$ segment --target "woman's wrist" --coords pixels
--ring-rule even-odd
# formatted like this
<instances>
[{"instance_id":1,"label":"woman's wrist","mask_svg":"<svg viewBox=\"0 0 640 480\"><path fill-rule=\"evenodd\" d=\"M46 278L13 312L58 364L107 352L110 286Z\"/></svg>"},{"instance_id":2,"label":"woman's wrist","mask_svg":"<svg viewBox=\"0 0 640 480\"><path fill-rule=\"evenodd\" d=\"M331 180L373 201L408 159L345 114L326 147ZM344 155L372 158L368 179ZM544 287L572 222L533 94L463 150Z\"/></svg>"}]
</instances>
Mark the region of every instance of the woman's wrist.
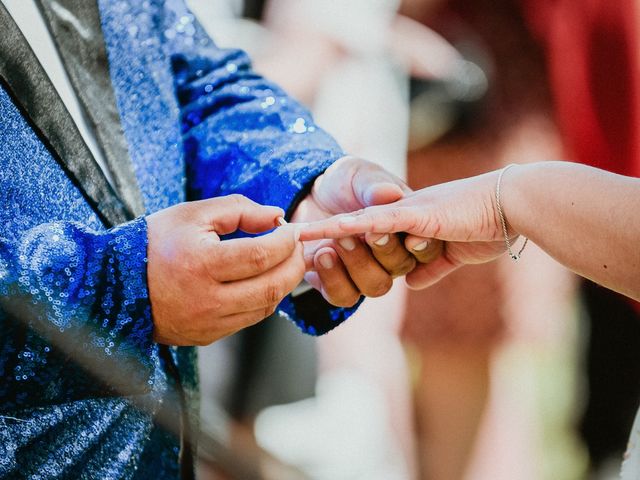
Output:
<instances>
[{"instance_id":1,"label":"woman's wrist","mask_svg":"<svg viewBox=\"0 0 640 480\"><path fill-rule=\"evenodd\" d=\"M533 189L537 188L538 181L536 179L545 162L537 162L539 163L521 164L516 164L510 168L505 172L501 181L501 205L510 238L514 238L520 235L529 238L533 232L527 219L531 218L531 200Z\"/></svg>"},{"instance_id":2,"label":"woman's wrist","mask_svg":"<svg viewBox=\"0 0 640 480\"><path fill-rule=\"evenodd\" d=\"M495 194L495 208L498 218L499 226L509 255L515 262L519 259L528 242L528 236L526 233L526 228L522 223L523 213L525 210L523 206L525 203L523 197L524 190L523 185L526 184L526 176L529 165L510 164L500 170L496 181ZM519 236L523 236L525 242L518 246L513 245L518 240Z\"/></svg>"},{"instance_id":3,"label":"woman's wrist","mask_svg":"<svg viewBox=\"0 0 640 480\"><path fill-rule=\"evenodd\" d=\"M495 171L493 176L490 194L493 206L494 218L497 239L506 237L510 239L516 238L519 234L510 221L512 209L507 209L507 205L511 203L510 187L507 183L509 182L509 178L517 166L518 165L512 164Z\"/></svg>"}]
</instances>

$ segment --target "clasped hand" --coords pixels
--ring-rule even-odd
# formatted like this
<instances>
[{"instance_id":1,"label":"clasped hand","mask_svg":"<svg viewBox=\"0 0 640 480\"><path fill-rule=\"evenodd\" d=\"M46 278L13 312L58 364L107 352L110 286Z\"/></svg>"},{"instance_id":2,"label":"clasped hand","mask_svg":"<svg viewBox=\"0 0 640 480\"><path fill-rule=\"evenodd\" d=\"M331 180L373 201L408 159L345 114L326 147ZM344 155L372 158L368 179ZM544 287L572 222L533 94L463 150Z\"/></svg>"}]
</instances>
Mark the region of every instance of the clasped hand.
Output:
<instances>
[{"instance_id":1,"label":"clasped hand","mask_svg":"<svg viewBox=\"0 0 640 480\"><path fill-rule=\"evenodd\" d=\"M409 251L431 252L405 277L410 288L419 289L428 287L463 265L484 263L493 260L505 252L504 234L496 203L495 190L499 172L491 172L486 174L429 187L406 195L394 203L369 207L344 215L340 215L304 226L300 238L307 241L330 238L336 239L356 235L378 235L400 232L406 234L405 245ZM513 243L519 234L510 226L507 233Z\"/></svg>"},{"instance_id":2,"label":"clasped hand","mask_svg":"<svg viewBox=\"0 0 640 480\"><path fill-rule=\"evenodd\" d=\"M375 297L385 294L391 287L393 278L411 272L416 264L415 258L405 247L400 237L393 234L343 236L339 240L319 239L302 243L299 238L299 227L290 224L258 237L223 240L219 237L239 230L251 233L265 232L275 227L277 218L285 214L280 208L259 205L245 197L233 195L201 201L183 203L148 216L148 282L154 325L154 338L157 342L172 345L205 345L257 322L272 314L284 297L305 278L334 306L352 307L362 295ZM396 201L411 192L403 182L374 164L352 157L343 157L316 180L310 193L299 205L293 214L292 221L305 223L326 220L338 214ZM416 253L418 257L428 255L430 248Z\"/></svg>"}]
</instances>

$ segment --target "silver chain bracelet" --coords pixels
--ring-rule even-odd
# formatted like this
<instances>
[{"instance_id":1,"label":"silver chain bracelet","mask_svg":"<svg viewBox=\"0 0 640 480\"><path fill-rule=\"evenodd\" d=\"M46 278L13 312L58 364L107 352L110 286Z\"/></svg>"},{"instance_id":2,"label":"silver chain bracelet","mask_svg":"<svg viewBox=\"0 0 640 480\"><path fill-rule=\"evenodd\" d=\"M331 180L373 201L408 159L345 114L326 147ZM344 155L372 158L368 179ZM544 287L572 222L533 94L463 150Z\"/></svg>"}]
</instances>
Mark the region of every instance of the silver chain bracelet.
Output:
<instances>
[{"instance_id":1,"label":"silver chain bracelet","mask_svg":"<svg viewBox=\"0 0 640 480\"><path fill-rule=\"evenodd\" d=\"M525 239L523 244L517 254L513 252L511 242L508 235L507 224L502 209L500 195L500 191L502 178L508 169L509 169L517 164L509 164L500 171L496 186L496 199L497 209L500 219L507 249L509 255L514 262L518 261L528 242L528 238L524 237Z\"/></svg>"}]
</instances>

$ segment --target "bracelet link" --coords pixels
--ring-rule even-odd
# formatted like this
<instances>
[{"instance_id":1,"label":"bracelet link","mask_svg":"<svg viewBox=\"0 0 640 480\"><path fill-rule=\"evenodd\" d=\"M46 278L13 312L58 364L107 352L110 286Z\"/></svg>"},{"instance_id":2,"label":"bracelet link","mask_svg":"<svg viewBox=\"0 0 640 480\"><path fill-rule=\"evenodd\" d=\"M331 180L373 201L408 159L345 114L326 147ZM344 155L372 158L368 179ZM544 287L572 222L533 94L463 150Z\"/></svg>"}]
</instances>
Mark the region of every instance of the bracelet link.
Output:
<instances>
[{"instance_id":1,"label":"bracelet link","mask_svg":"<svg viewBox=\"0 0 640 480\"><path fill-rule=\"evenodd\" d=\"M509 168L516 166L516 164L509 164L502 169L499 174L496 186L496 203L497 209L500 219L508 254L514 262L518 262L527 244L529 239L525 237L522 237L525 239L523 245L517 253L513 253L511 242L508 235L507 225L505 217L502 210L500 194L501 184L503 176Z\"/></svg>"}]
</instances>

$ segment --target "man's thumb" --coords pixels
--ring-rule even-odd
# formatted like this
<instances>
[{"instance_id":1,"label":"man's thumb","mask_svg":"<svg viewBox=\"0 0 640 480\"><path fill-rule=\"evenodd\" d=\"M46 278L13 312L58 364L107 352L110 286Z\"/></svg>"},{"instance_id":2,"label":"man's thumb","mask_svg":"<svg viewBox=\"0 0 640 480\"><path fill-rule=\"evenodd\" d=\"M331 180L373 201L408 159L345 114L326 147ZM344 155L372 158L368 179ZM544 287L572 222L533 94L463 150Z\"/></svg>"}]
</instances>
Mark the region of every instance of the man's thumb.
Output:
<instances>
[{"instance_id":1,"label":"man's thumb","mask_svg":"<svg viewBox=\"0 0 640 480\"><path fill-rule=\"evenodd\" d=\"M385 204L394 202L402 198L405 194L410 192L410 189L405 185L403 181L392 174L375 165L371 165L357 171L353 178L352 183L355 196L364 207Z\"/></svg>"},{"instance_id":2,"label":"man's thumb","mask_svg":"<svg viewBox=\"0 0 640 480\"><path fill-rule=\"evenodd\" d=\"M365 188L363 194L362 192L361 200L364 206L370 206L388 204L399 200L405 195L402 189L399 185L389 182L382 182L378 183L375 183Z\"/></svg>"}]
</instances>

